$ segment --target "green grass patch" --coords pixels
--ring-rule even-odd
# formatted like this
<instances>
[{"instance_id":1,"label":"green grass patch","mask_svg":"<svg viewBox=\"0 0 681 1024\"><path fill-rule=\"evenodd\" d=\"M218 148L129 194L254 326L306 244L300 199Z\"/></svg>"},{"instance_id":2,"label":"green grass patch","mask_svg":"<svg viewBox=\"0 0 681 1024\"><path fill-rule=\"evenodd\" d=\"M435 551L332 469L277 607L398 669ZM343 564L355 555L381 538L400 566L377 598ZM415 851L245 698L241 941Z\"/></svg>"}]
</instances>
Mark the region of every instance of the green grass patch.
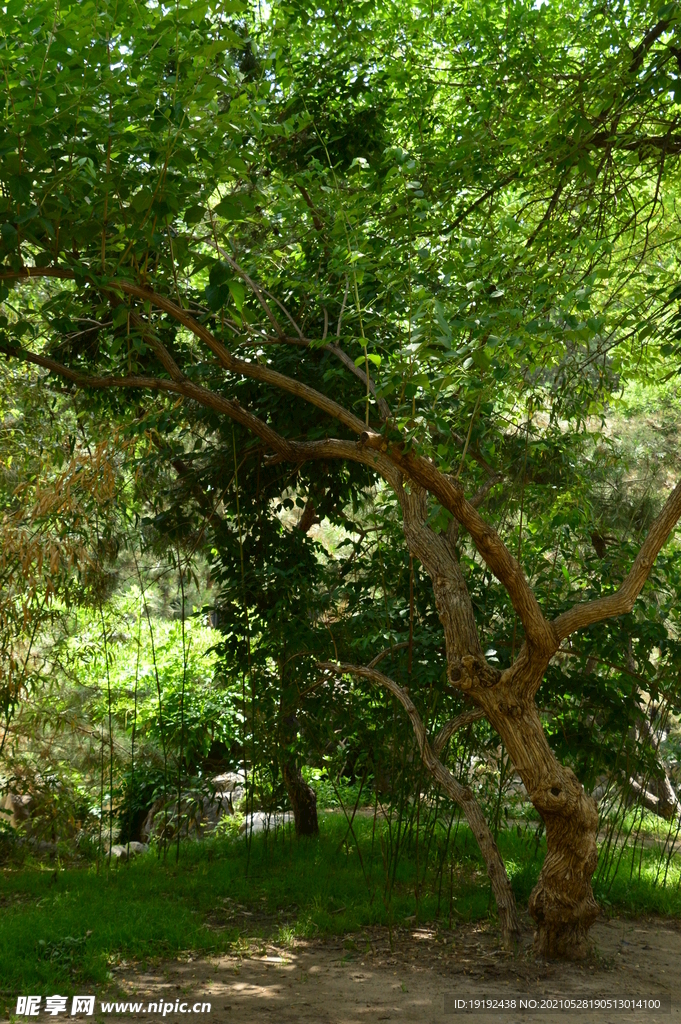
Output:
<instances>
[{"instance_id":1,"label":"green grass patch","mask_svg":"<svg viewBox=\"0 0 681 1024\"><path fill-rule=\"evenodd\" d=\"M428 848L422 836L418 856L414 839L406 841L396 865L389 862L387 829L383 822L373 831L371 818L355 819L359 852L341 814L320 815L320 837L298 840L289 832L251 838L250 849L245 839L183 844L178 865L172 847L165 862L152 852L130 864L73 869L57 870L36 864L0 874L0 976L6 1009L13 994L82 991L83 983L107 984L112 965L120 958L144 961L190 951L207 954L225 952L248 940L269 939L284 942L292 936L353 932L372 925L404 926L439 920L442 925L481 919L494 912L484 867L471 834L460 826L439 871L443 837L436 832ZM612 906L634 912L654 911L681 915L678 865L674 863L663 890L653 851L645 851L640 876L625 855L615 878L597 888L597 896ZM501 833L498 840L519 902L525 902L536 880L544 855L544 844L510 829Z\"/></svg>"},{"instance_id":2,"label":"green grass patch","mask_svg":"<svg viewBox=\"0 0 681 1024\"><path fill-rule=\"evenodd\" d=\"M594 892L601 906L636 916L647 913L681 917L681 860L677 854L670 861L661 846L641 849L625 849L609 873L603 872L595 875Z\"/></svg>"}]
</instances>

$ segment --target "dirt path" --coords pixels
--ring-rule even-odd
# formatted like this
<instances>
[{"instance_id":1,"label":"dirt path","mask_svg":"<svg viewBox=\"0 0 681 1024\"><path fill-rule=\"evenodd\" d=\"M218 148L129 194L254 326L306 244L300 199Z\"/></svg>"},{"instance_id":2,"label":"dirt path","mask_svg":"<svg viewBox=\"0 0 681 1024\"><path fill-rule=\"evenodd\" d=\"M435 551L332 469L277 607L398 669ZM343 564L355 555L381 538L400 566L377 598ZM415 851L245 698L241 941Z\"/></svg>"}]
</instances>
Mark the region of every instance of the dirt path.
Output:
<instances>
[{"instance_id":1,"label":"dirt path","mask_svg":"<svg viewBox=\"0 0 681 1024\"><path fill-rule=\"evenodd\" d=\"M119 991L126 999L161 1000L174 1005L176 1000L210 1001L212 1013L202 1015L203 1024L362 1024L371 1020L426 1024L469 1018L477 1023L558 1020L681 1022L681 928L669 921L615 919L597 924L593 929L594 953L582 965L549 963L533 959L529 929L517 957L500 950L494 932L486 927L464 926L453 932L424 929L396 934L392 954L386 930L370 930L341 939L298 942L287 948L253 944L245 955L165 962L153 970L139 971L122 964L116 973ZM667 1007L660 1010L590 1009L579 1012L572 1010L497 1010L472 1014L456 1010L454 1000L487 997L517 998L522 995L538 1001L554 998L624 998L667 997ZM122 1023L159 1017L114 1015L103 1018ZM169 1012L166 1019L176 1024L188 1021L185 1014Z\"/></svg>"}]
</instances>

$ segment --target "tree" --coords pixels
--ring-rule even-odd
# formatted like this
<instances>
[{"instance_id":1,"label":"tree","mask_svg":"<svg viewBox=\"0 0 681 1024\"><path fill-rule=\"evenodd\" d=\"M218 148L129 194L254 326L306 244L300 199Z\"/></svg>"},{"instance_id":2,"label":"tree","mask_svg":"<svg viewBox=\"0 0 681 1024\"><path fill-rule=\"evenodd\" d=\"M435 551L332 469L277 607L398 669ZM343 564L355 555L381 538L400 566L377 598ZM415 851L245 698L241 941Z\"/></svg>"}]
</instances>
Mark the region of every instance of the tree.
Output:
<instances>
[{"instance_id":1,"label":"tree","mask_svg":"<svg viewBox=\"0 0 681 1024\"><path fill-rule=\"evenodd\" d=\"M318 831L316 793L301 774L298 712L301 694L313 687L317 674L314 653L318 644L321 597L319 585L320 568L315 557L315 550L304 529L285 530L276 515L262 479L262 493L255 495L239 486L240 505L213 530L212 575L221 588L216 601L217 620L224 638L219 646L226 671L246 680L250 689L250 712L244 708L245 728L251 719L251 742L255 746L256 705L260 737L258 761L270 760L278 767L294 816L296 835L315 835Z\"/></svg>"},{"instance_id":2,"label":"tree","mask_svg":"<svg viewBox=\"0 0 681 1024\"><path fill-rule=\"evenodd\" d=\"M596 861L597 811L573 771L557 762L534 700L550 661L571 634L630 611L681 512L681 483L672 491L621 583L554 616L540 605L522 565L525 478L561 435L579 436L624 379L674 364L678 310L674 174L681 145L676 129L677 5L666 5L650 20L646 4L610 12L586 2L536 8L520 2L492 11L480 4L430 20L405 7L378 4L340 12L273 5L265 17L233 2L217 7L54 8L10 4L17 25L1 56L7 83L3 144L3 269L8 317L1 350L91 392L102 391L120 414L131 389L182 398L234 423L254 437L240 451L267 464L357 463L392 487L401 508L405 542L430 575L445 638L449 681L498 731L547 829L548 855L530 902L540 954L579 957L598 911L590 884ZM473 554L502 585L515 617L511 653L505 668L485 655L464 570ZM509 530L478 510L515 467Z\"/></svg>"}]
</instances>

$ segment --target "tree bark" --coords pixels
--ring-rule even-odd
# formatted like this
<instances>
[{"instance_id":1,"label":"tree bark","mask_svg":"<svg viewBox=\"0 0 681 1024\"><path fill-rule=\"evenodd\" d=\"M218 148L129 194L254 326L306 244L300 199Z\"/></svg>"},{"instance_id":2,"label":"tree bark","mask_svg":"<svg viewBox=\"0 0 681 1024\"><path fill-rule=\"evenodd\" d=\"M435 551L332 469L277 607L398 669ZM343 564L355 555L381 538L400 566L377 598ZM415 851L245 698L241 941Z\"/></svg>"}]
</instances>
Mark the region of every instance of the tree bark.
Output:
<instances>
[{"instance_id":1,"label":"tree bark","mask_svg":"<svg viewBox=\"0 0 681 1024\"><path fill-rule=\"evenodd\" d=\"M505 702L503 693L496 695L490 692L487 711L489 720L499 733L522 779L532 803L543 819L546 828L547 854L537 883L530 897L529 910L536 924L535 947L537 953L548 958L580 959L586 954L588 931L600 912L593 895L591 879L597 863L597 845L598 815L596 802L586 793L571 769L560 765L549 746L534 701L513 706Z\"/></svg>"},{"instance_id":2,"label":"tree bark","mask_svg":"<svg viewBox=\"0 0 681 1024\"><path fill-rule=\"evenodd\" d=\"M282 759L281 768L284 782L293 811L296 835L301 836L310 836L318 834L317 802L316 793L304 779L294 757L285 755Z\"/></svg>"},{"instance_id":3,"label":"tree bark","mask_svg":"<svg viewBox=\"0 0 681 1024\"><path fill-rule=\"evenodd\" d=\"M450 682L475 702L500 735L534 805L546 825L547 855L537 884L530 897L529 910L536 924L535 949L541 956L577 959L586 955L588 930L599 913L590 884L596 866L598 814L595 801L587 796L573 772L559 764L548 743L533 699L552 651L530 652L525 644L512 667L503 672L488 665L482 651L470 599L451 538L434 534L427 524L426 493L415 486L399 495L403 512L405 537L412 553L420 559L432 579L438 613L444 628Z\"/></svg>"},{"instance_id":4,"label":"tree bark","mask_svg":"<svg viewBox=\"0 0 681 1024\"><path fill-rule=\"evenodd\" d=\"M282 683L282 692L279 709L278 738L279 747L278 756L280 769L294 816L296 836L309 836L318 834L318 825L316 801L316 793L303 777L297 759L294 747L298 731L298 724L295 712L295 694L292 687L285 688Z\"/></svg>"},{"instance_id":5,"label":"tree bark","mask_svg":"<svg viewBox=\"0 0 681 1024\"><path fill-rule=\"evenodd\" d=\"M534 701L546 667L563 640L578 629L630 612L661 549L681 517L681 480L652 524L625 579L616 591L591 601L579 602L548 622L520 565L495 530L466 498L458 479L440 470L435 462L412 447L377 430L321 392L258 361L237 359L189 311L143 284L117 278L106 286L90 276L87 281L117 305L119 292L150 304L179 322L206 345L226 371L275 388L317 408L358 436L356 442L326 436L317 440L290 440L239 403L190 380L154 333L145 337L168 377L85 375L46 356L0 341L0 352L42 367L81 388L132 388L184 396L242 425L274 452L271 462L283 460L296 464L309 460L339 459L366 465L391 485L403 507L405 536L413 554L420 558L432 579L438 611L445 630L449 679L481 709L502 737L534 803L546 823L549 854L530 905L537 924L537 949L550 955L581 956L590 922L598 914L589 883L595 864L596 810L571 771L559 765L545 740ZM503 672L488 664L481 650L471 603L455 553L455 532L444 538L425 525L426 491L468 532L482 560L506 589L526 640L513 664ZM0 280L45 278L76 280L75 269L62 267L0 269ZM278 342L308 343L299 330L299 339L287 339L256 283L227 255L223 255L252 291L275 330ZM355 367L353 371L376 396L371 376ZM389 419L384 399L377 399L383 421ZM326 346L348 365L338 346ZM652 139L669 151L668 138Z\"/></svg>"}]
</instances>

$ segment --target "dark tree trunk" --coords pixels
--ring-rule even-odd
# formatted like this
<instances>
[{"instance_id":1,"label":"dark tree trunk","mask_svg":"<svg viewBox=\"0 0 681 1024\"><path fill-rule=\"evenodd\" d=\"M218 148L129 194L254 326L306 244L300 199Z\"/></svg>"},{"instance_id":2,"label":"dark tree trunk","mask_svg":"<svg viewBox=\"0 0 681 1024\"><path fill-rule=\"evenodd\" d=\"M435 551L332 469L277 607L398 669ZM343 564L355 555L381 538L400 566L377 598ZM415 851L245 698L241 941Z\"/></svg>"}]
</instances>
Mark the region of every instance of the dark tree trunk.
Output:
<instances>
[{"instance_id":1,"label":"dark tree trunk","mask_svg":"<svg viewBox=\"0 0 681 1024\"><path fill-rule=\"evenodd\" d=\"M299 727L295 712L295 691L289 687L282 690L279 712L279 763L283 779L294 815L295 831L298 836L309 836L318 834L318 826L316 802L316 793L303 777L296 756L295 747Z\"/></svg>"},{"instance_id":2,"label":"dark tree trunk","mask_svg":"<svg viewBox=\"0 0 681 1024\"><path fill-rule=\"evenodd\" d=\"M293 810L296 835L301 836L310 836L318 834L317 803L315 792L304 779L297 765L294 757L285 756L281 765L283 778L291 805Z\"/></svg>"}]
</instances>

